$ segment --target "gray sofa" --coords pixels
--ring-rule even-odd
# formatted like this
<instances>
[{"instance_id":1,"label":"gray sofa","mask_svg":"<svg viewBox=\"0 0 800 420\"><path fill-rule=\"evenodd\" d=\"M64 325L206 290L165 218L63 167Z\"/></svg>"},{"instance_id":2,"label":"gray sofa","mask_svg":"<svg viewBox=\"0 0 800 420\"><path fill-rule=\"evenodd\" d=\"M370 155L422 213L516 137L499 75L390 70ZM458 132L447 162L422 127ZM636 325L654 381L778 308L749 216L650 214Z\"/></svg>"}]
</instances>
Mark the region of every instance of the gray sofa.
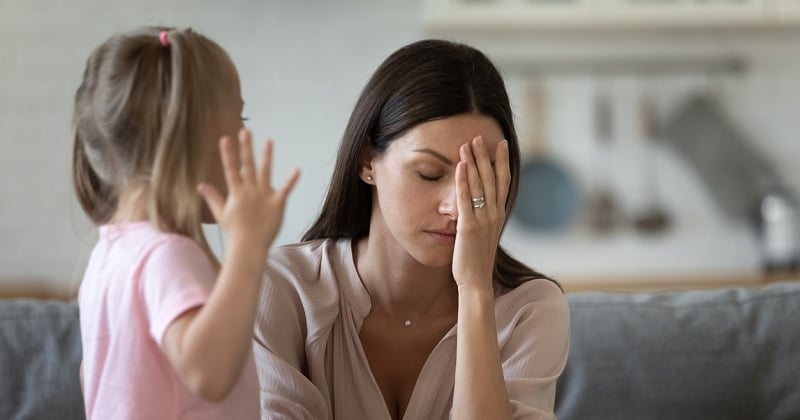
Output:
<instances>
[{"instance_id":1,"label":"gray sofa","mask_svg":"<svg viewBox=\"0 0 800 420\"><path fill-rule=\"evenodd\" d=\"M568 293L572 317L572 342L569 362L558 384L557 411L559 419L748 419L800 419L800 282L772 284L757 290L735 289L665 293ZM78 378L80 347L77 307L74 302L0 299L0 420L84 419Z\"/></svg>"},{"instance_id":2,"label":"gray sofa","mask_svg":"<svg viewBox=\"0 0 800 420\"><path fill-rule=\"evenodd\" d=\"M84 419L82 394L78 375L81 358L80 332L76 302L51 301L27 299L1 299L0 304L0 420L61 420Z\"/></svg>"},{"instance_id":3,"label":"gray sofa","mask_svg":"<svg viewBox=\"0 0 800 420\"><path fill-rule=\"evenodd\" d=\"M560 419L672 419L779 420L800 419L800 282L774 283L758 290L728 289L650 294L578 293L569 295L572 329L571 349L568 364L558 384L557 413Z\"/></svg>"}]
</instances>

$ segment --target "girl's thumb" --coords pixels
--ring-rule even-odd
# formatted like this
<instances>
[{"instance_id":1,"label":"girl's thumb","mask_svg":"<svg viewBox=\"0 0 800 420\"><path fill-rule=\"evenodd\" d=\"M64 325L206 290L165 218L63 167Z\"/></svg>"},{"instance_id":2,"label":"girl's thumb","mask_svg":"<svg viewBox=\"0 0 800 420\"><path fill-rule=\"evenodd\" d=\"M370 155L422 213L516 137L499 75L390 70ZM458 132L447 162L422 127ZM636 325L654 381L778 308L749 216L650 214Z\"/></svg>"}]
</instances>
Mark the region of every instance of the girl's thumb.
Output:
<instances>
[{"instance_id":1,"label":"girl's thumb","mask_svg":"<svg viewBox=\"0 0 800 420\"><path fill-rule=\"evenodd\" d=\"M224 206L224 200L217 190L210 184L200 183L197 188L207 205L216 221L220 221L221 212Z\"/></svg>"}]
</instances>

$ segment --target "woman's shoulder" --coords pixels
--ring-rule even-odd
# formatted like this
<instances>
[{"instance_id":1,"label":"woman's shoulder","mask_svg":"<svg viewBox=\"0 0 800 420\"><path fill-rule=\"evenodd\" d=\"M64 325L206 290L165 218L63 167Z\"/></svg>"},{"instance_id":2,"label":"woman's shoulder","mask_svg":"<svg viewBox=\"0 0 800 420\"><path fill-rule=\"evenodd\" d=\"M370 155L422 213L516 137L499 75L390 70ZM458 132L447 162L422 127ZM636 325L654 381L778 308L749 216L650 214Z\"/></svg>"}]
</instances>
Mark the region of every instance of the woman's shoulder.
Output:
<instances>
[{"instance_id":1,"label":"woman's shoulder","mask_svg":"<svg viewBox=\"0 0 800 420\"><path fill-rule=\"evenodd\" d=\"M262 283L261 300L257 325L279 324L294 325L298 322L305 337L315 337L331 326L339 311L340 289L337 278L337 274L334 269L342 255L341 248L350 241L342 240L325 239L285 245L274 248L270 251ZM285 321L293 317L295 321Z\"/></svg>"},{"instance_id":2,"label":"woman's shoulder","mask_svg":"<svg viewBox=\"0 0 800 420\"><path fill-rule=\"evenodd\" d=\"M331 245L331 240L323 239L311 241L288 244L276 247L270 250L267 264L268 268L287 269L293 270L302 269L311 269L318 266L325 248Z\"/></svg>"},{"instance_id":3,"label":"woman's shoulder","mask_svg":"<svg viewBox=\"0 0 800 420\"><path fill-rule=\"evenodd\" d=\"M281 272L292 275L292 277L300 277L304 280L311 280L327 274L332 265L341 265L350 243L350 239L319 239L310 241L288 244L276 247L270 251L267 262L267 270Z\"/></svg>"},{"instance_id":4,"label":"woman's shoulder","mask_svg":"<svg viewBox=\"0 0 800 420\"><path fill-rule=\"evenodd\" d=\"M338 296L338 279L337 267L343 265L344 248L349 246L349 239L322 239L279 246L271 250L267 262L265 272L265 283L273 284L279 283L303 297L321 298L326 295L333 296Z\"/></svg>"},{"instance_id":5,"label":"woman's shoulder","mask_svg":"<svg viewBox=\"0 0 800 420\"><path fill-rule=\"evenodd\" d=\"M566 297L556 282L546 279L534 279L525 282L515 288L496 298L498 344L500 348L504 371L517 378L534 379L542 386L554 390L552 385L563 370L569 353L570 333L570 316ZM520 382L510 378L509 383L515 383L513 393L525 393L530 396L528 385L523 385L527 379Z\"/></svg>"},{"instance_id":6,"label":"woman's shoulder","mask_svg":"<svg viewBox=\"0 0 800 420\"><path fill-rule=\"evenodd\" d=\"M548 279L539 278L526 281L513 289L504 289L495 300L496 311L498 322L503 324L512 323L514 319L528 316L547 314L560 317L569 317L569 310L566 296L557 283Z\"/></svg>"},{"instance_id":7,"label":"woman's shoulder","mask_svg":"<svg viewBox=\"0 0 800 420\"><path fill-rule=\"evenodd\" d=\"M525 281L516 287L512 288L502 288L499 292L497 298L497 302L502 302L506 305L522 304L534 302L566 303L564 293L559 285L555 281L544 278L538 278Z\"/></svg>"}]
</instances>

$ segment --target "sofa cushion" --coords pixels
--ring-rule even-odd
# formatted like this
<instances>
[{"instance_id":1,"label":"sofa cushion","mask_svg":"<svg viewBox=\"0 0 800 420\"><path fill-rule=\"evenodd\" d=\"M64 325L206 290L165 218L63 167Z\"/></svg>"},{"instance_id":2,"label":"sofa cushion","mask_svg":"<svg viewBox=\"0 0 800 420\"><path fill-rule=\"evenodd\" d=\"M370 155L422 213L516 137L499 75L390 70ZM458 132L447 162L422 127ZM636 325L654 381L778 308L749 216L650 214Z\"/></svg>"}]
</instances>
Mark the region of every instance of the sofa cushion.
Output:
<instances>
[{"instance_id":1,"label":"sofa cushion","mask_svg":"<svg viewBox=\"0 0 800 420\"><path fill-rule=\"evenodd\" d=\"M558 383L556 409L559 419L800 419L800 281L774 284L756 290L738 289L633 294L588 292L568 294L571 315L572 337L568 363Z\"/></svg>"},{"instance_id":2,"label":"sofa cushion","mask_svg":"<svg viewBox=\"0 0 800 420\"><path fill-rule=\"evenodd\" d=\"M68 420L85 418L79 379L79 368L82 355L77 303L73 302L49 301L26 299L0 299L0 419L9 420Z\"/></svg>"}]
</instances>

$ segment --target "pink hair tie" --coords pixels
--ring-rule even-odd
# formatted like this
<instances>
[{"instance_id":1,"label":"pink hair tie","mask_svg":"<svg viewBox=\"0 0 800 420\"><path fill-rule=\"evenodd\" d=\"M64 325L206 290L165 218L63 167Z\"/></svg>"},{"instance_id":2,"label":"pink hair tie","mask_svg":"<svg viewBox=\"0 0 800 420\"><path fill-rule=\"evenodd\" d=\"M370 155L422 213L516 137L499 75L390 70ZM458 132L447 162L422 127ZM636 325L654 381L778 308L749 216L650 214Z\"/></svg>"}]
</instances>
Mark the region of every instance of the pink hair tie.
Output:
<instances>
[{"instance_id":1,"label":"pink hair tie","mask_svg":"<svg viewBox=\"0 0 800 420\"><path fill-rule=\"evenodd\" d=\"M169 40L167 39L168 31L162 31L159 35L159 39L162 46L166 47L169 46Z\"/></svg>"}]
</instances>

